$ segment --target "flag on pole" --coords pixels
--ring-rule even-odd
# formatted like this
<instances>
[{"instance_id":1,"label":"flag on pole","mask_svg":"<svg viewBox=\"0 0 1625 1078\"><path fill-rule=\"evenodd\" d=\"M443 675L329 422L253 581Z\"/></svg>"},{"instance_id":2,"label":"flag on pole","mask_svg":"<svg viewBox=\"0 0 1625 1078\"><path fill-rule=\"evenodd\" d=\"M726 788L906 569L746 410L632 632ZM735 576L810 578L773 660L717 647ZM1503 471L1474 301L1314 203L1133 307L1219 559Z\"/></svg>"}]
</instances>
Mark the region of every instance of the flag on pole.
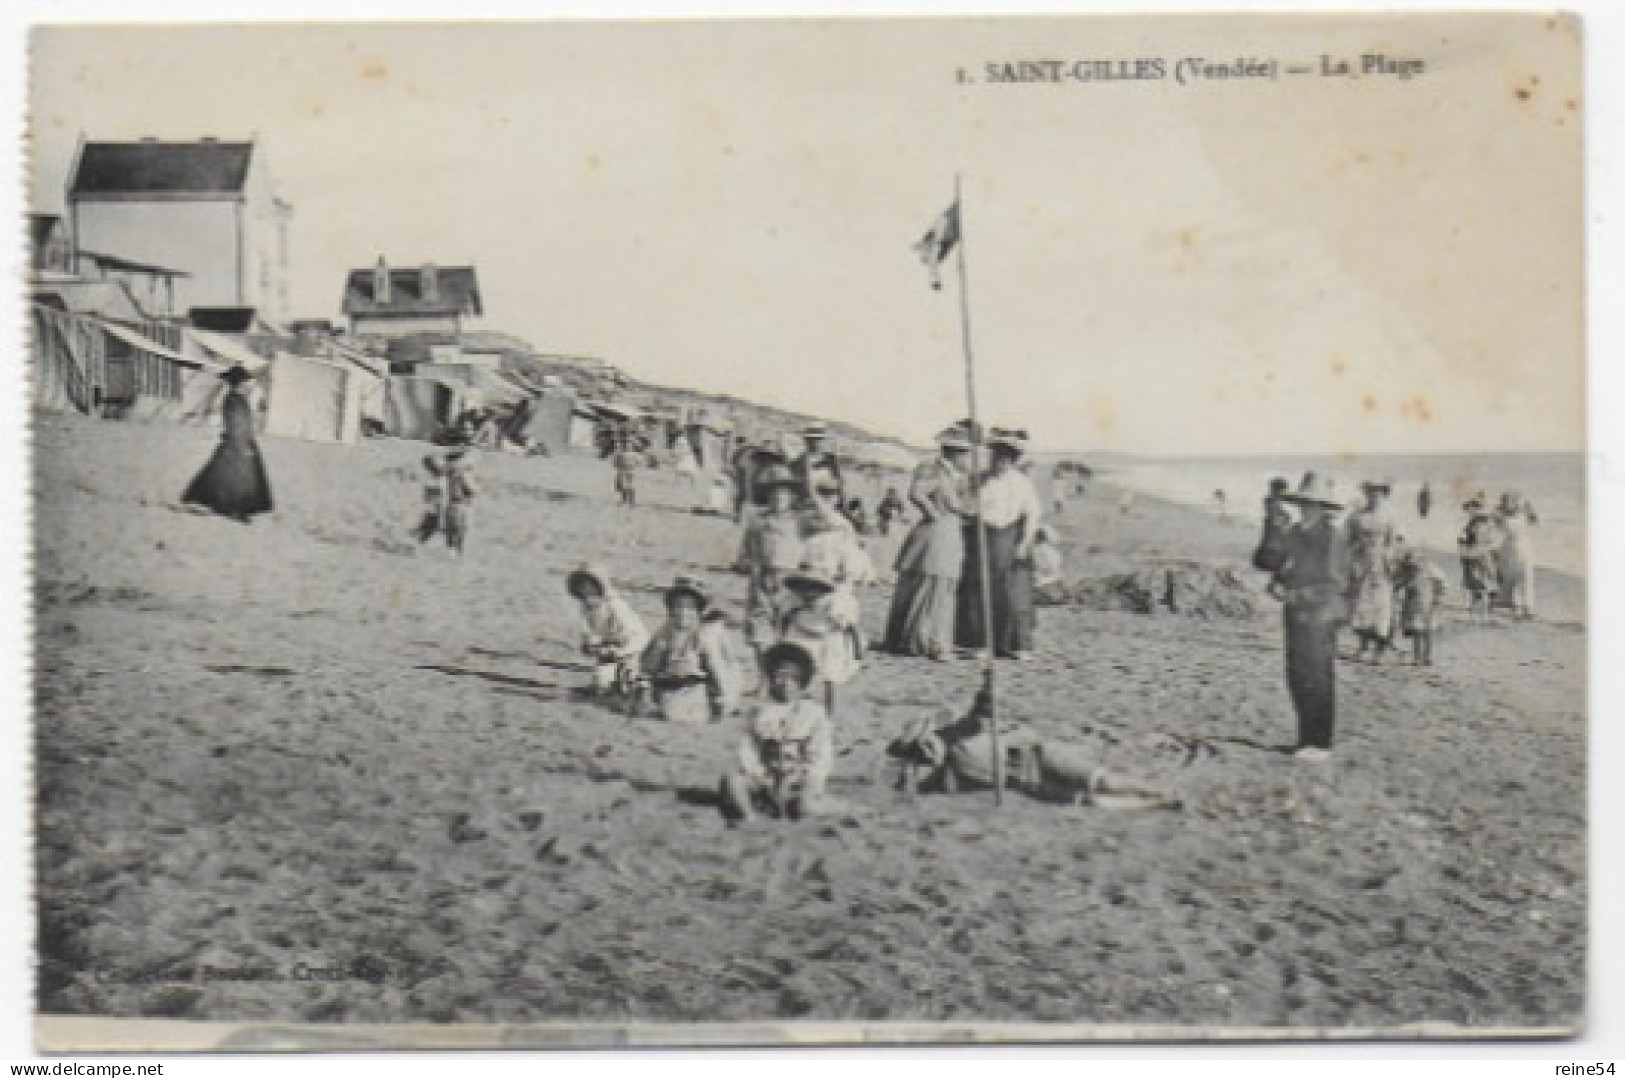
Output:
<instances>
[{"instance_id":1,"label":"flag on pole","mask_svg":"<svg viewBox=\"0 0 1625 1078\"><path fill-rule=\"evenodd\" d=\"M939 216L925 235L914 246L914 250L928 269L930 274L931 287L936 290L941 289L940 266L960 239L959 206L957 200Z\"/></svg>"}]
</instances>

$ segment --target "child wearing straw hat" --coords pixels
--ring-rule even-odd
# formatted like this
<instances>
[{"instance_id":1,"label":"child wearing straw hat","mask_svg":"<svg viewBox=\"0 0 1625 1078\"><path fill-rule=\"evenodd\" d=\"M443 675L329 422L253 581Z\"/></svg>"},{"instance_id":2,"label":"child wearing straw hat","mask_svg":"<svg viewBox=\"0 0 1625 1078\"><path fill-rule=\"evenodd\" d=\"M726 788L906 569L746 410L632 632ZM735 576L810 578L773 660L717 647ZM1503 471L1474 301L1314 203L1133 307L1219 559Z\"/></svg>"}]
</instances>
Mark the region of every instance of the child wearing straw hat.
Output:
<instances>
[{"instance_id":1,"label":"child wearing straw hat","mask_svg":"<svg viewBox=\"0 0 1625 1078\"><path fill-rule=\"evenodd\" d=\"M700 579L680 574L664 594L669 618L653 636L641 655L641 671L647 676L660 716L669 721L698 725L731 713L737 704L739 692L737 678L726 656L721 637L721 626L704 618L711 604L707 587Z\"/></svg>"},{"instance_id":2,"label":"child wearing straw hat","mask_svg":"<svg viewBox=\"0 0 1625 1078\"><path fill-rule=\"evenodd\" d=\"M612 692L632 697L639 682L638 659L649 643L649 634L641 618L614 587L606 569L599 563L587 563L571 572L566 579L567 591L579 603L582 626L581 650L593 663L593 679L589 691L600 694Z\"/></svg>"},{"instance_id":3,"label":"child wearing straw hat","mask_svg":"<svg viewBox=\"0 0 1625 1078\"><path fill-rule=\"evenodd\" d=\"M779 624L779 641L796 643L807 649L814 657L825 688L825 707L832 720L837 712L838 687L850 681L861 668L861 657L852 634L832 609L838 586L828 575L816 566L806 565L785 577L785 587L795 599Z\"/></svg>"},{"instance_id":4,"label":"child wearing straw hat","mask_svg":"<svg viewBox=\"0 0 1625 1078\"><path fill-rule=\"evenodd\" d=\"M805 695L818 670L814 653L794 642L782 642L765 651L761 662L770 697L756 710L737 749L733 767L722 781L721 792L725 809L741 821L754 820L759 808L788 819L818 814L827 807L824 791L834 761L829 717L820 705Z\"/></svg>"}]
</instances>

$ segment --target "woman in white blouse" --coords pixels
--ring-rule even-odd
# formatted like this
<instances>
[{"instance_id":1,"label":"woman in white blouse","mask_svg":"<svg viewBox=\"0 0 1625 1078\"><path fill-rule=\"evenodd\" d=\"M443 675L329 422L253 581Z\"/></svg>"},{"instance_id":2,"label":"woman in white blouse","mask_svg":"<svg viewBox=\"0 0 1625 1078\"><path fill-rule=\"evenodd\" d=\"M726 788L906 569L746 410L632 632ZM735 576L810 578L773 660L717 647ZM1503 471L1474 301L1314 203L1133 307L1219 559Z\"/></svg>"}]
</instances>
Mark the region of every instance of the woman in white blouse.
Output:
<instances>
[{"instance_id":1,"label":"woman in white blouse","mask_svg":"<svg viewBox=\"0 0 1625 1078\"><path fill-rule=\"evenodd\" d=\"M987 440L992 467L982 481L980 496L981 524L987 547L986 561L991 595L992 632L986 631L981 584L981 559L976 547L976 526L973 520L967 525L964 569L961 577L956 625L956 645L977 652L990 646L998 657L1024 659L1031 658L1035 625L1031 549L1042 519L1042 505L1034 484L1017 466L1025 450L1025 432L993 430Z\"/></svg>"}]
</instances>

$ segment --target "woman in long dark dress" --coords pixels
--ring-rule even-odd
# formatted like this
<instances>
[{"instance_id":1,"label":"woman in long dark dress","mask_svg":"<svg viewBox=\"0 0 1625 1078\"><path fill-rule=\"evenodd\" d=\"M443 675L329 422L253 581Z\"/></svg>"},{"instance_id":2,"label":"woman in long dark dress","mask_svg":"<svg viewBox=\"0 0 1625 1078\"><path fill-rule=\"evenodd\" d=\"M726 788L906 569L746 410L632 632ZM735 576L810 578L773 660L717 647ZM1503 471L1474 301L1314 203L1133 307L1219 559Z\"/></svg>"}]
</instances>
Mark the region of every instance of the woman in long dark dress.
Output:
<instances>
[{"instance_id":1,"label":"woman in long dark dress","mask_svg":"<svg viewBox=\"0 0 1625 1078\"><path fill-rule=\"evenodd\" d=\"M955 636L958 647L977 652L991 645L998 658L1029 659L1033 652L1035 623L1031 553L1033 542L1042 520L1042 504L1032 482L1017 466L1024 452L1025 437L1019 432L994 431L988 440L992 466L980 489L980 518L987 545L986 561L991 602L992 633L987 633L981 581L981 556L977 548L977 528L974 520L966 522L964 568L960 578Z\"/></svg>"},{"instance_id":2,"label":"woman in long dark dress","mask_svg":"<svg viewBox=\"0 0 1625 1078\"><path fill-rule=\"evenodd\" d=\"M252 377L238 364L221 375L229 387L222 405L222 434L219 444L208 462L192 481L183 495L183 503L202 505L217 513L247 524L253 514L271 511L273 504L268 479L255 439L252 409L240 386Z\"/></svg>"}]
</instances>

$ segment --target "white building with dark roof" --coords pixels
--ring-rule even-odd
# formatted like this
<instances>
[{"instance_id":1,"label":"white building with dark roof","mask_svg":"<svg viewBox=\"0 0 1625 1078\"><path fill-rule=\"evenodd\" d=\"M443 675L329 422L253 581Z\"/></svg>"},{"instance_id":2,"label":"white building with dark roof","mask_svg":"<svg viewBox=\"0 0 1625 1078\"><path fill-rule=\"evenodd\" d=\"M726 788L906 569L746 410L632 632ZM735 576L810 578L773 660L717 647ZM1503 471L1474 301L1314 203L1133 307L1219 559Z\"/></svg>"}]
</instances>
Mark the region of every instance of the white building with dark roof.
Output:
<instances>
[{"instance_id":1,"label":"white building with dark roof","mask_svg":"<svg viewBox=\"0 0 1625 1078\"><path fill-rule=\"evenodd\" d=\"M176 315L194 308L251 308L262 321L279 322L288 314L289 261L288 232L292 208L276 196L262 147L254 141L227 141L207 138L195 141L82 141L69 174L67 197L69 228L79 252L95 252L102 270L110 257L129 265L160 267L169 273ZM81 265L78 272L98 272L97 267Z\"/></svg>"}]
</instances>

